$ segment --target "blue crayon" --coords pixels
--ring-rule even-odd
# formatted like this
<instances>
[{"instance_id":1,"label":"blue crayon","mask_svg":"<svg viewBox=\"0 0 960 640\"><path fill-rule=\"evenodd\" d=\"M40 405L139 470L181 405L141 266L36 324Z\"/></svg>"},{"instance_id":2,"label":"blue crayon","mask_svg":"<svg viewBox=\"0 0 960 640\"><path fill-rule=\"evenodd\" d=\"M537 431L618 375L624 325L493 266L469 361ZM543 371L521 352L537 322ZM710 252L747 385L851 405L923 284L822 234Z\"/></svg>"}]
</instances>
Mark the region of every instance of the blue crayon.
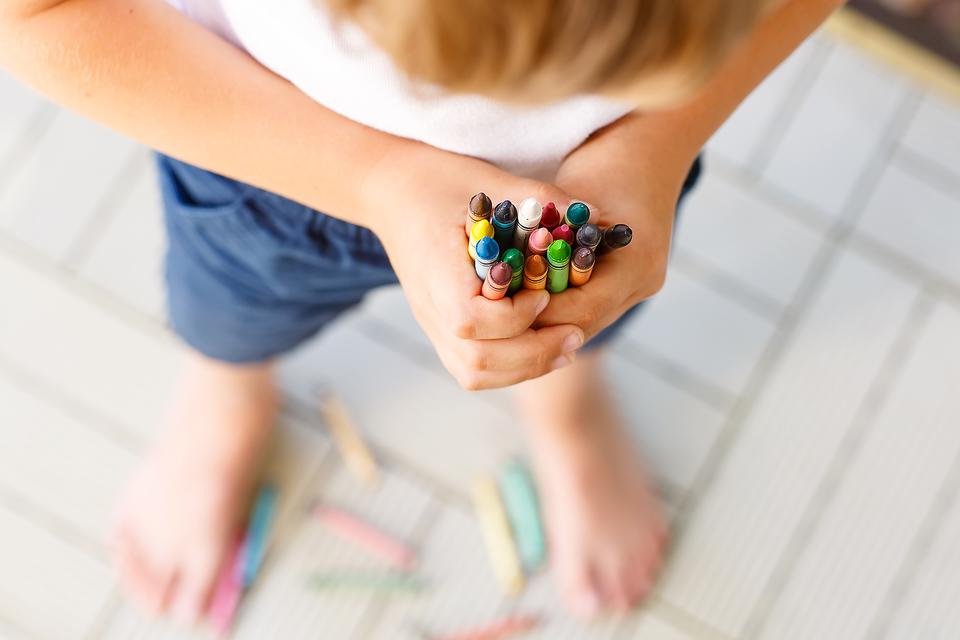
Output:
<instances>
[{"instance_id":1,"label":"blue crayon","mask_svg":"<svg viewBox=\"0 0 960 640\"><path fill-rule=\"evenodd\" d=\"M488 272L494 263L498 260L499 254L499 246L496 239L485 237L480 239L475 248L476 257L475 262L475 269L478 276L481 280L485 280Z\"/></svg>"},{"instance_id":2,"label":"blue crayon","mask_svg":"<svg viewBox=\"0 0 960 640\"><path fill-rule=\"evenodd\" d=\"M242 583L245 588L250 586L258 573L266 551L266 542L276 505L277 493L273 487L264 485L259 492L250 520L243 547L242 566Z\"/></svg>"},{"instance_id":3,"label":"blue crayon","mask_svg":"<svg viewBox=\"0 0 960 640\"><path fill-rule=\"evenodd\" d=\"M512 246L514 233L517 223L518 211L510 200L505 200L498 204L494 210L491 221L494 231L494 237L500 247L507 247Z\"/></svg>"}]
</instances>

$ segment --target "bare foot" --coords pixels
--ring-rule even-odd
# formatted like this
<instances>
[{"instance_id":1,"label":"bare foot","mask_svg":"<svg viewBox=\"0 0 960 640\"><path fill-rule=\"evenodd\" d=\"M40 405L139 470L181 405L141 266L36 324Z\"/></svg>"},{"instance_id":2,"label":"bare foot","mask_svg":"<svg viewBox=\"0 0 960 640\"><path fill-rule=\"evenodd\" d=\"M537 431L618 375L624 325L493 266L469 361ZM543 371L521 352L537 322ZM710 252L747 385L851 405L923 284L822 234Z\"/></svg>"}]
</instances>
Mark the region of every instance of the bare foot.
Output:
<instances>
[{"instance_id":1,"label":"bare foot","mask_svg":"<svg viewBox=\"0 0 960 640\"><path fill-rule=\"evenodd\" d=\"M195 355L189 361L170 412L167 429L128 485L118 506L111 537L115 563L124 591L149 613L157 616L171 611L183 624L192 624L204 613L216 578L246 510L260 457L268 442L277 409L276 395L270 365L235 366L214 362Z\"/></svg>"},{"instance_id":2,"label":"bare foot","mask_svg":"<svg viewBox=\"0 0 960 640\"><path fill-rule=\"evenodd\" d=\"M640 602L650 590L660 565L666 533L659 507L632 442L614 408L614 402L603 381L598 353L581 354L573 365L523 384L519 389L520 409L530 428L535 463L549 537L551 561L561 595L574 614L591 617L605 609L625 612Z\"/></svg>"}]
</instances>

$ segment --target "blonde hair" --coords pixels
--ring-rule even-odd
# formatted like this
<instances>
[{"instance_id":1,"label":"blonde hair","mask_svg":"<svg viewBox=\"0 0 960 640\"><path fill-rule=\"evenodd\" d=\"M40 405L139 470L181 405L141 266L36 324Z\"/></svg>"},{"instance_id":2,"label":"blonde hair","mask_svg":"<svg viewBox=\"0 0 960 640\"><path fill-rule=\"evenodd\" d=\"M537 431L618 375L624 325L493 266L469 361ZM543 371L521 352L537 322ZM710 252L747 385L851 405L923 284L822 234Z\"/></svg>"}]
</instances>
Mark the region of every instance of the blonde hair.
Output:
<instances>
[{"instance_id":1,"label":"blonde hair","mask_svg":"<svg viewBox=\"0 0 960 640\"><path fill-rule=\"evenodd\" d=\"M579 94L598 94L632 97L642 94L683 94L702 84L741 36L750 30L770 0L324 0L336 16L353 20L411 77L457 92L482 94L511 101L541 102Z\"/></svg>"}]
</instances>

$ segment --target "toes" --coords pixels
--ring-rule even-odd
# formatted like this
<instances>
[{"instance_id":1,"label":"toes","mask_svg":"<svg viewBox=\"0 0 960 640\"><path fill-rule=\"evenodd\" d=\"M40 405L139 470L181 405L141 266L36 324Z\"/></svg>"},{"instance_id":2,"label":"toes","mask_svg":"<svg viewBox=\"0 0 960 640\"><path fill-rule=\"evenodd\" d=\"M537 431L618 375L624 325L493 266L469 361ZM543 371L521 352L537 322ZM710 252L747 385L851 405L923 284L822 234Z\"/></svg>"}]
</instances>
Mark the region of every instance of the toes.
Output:
<instances>
[{"instance_id":1,"label":"toes","mask_svg":"<svg viewBox=\"0 0 960 640\"><path fill-rule=\"evenodd\" d=\"M173 590L174 576L173 571L156 571L149 566L133 541L128 538L121 537L116 542L115 560L121 581L127 592L141 609L149 615L158 616L166 610L169 602L169 597Z\"/></svg>"},{"instance_id":2,"label":"toes","mask_svg":"<svg viewBox=\"0 0 960 640\"><path fill-rule=\"evenodd\" d=\"M174 618L182 624L189 626L195 625L207 608L224 558L222 553L212 549L195 555L183 569L178 584L177 592L174 597L172 607Z\"/></svg>"}]
</instances>

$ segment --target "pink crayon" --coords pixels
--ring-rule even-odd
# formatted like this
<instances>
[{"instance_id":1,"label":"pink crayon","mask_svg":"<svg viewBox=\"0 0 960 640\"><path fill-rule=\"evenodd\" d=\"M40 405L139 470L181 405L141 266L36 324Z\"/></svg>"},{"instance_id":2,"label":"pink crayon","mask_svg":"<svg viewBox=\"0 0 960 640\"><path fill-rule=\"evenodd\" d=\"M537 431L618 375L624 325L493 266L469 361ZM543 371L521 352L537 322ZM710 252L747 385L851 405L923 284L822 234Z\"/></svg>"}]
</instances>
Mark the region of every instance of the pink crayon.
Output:
<instances>
[{"instance_id":1,"label":"pink crayon","mask_svg":"<svg viewBox=\"0 0 960 640\"><path fill-rule=\"evenodd\" d=\"M208 618L215 632L220 636L226 636L232 628L243 593L243 568L244 564L243 551L243 543L239 541L235 544L227 563L222 570L208 610Z\"/></svg>"},{"instance_id":2,"label":"pink crayon","mask_svg":"<svg viewBox=\"0 0 960 640\"><path fill-rule=\"evenodd\" d=\"M395 568L405 571L411 570L416 565L416 554L411 548L356 516L344 510L334 507L323 505L315 508L315 515L320 522L344 538L352 541L382 559Z\"/></svg>"},{"instance_id":3,"label":"pink crayon","mask_svg":"<svg viewBox=\"0 0 960 640\"><path fill-rule=\"evenodd\" d=\"M538 228L529 235L527 250L527 255L537 255L544 256L549 246L554 239L551 233L546 228Z\"/></svg>"},{"instance_id":4,"label":"pink crayon","mask_svg":"<svg viewBox=\"0 0 960 640\"><path fill-rule=\"evenodd\" d=\"M553 240L565 240L569 245L573 246L574 242L574 232L568 224L562 224L554 229L552 233Z\"/></svg>"}]
</instances>

